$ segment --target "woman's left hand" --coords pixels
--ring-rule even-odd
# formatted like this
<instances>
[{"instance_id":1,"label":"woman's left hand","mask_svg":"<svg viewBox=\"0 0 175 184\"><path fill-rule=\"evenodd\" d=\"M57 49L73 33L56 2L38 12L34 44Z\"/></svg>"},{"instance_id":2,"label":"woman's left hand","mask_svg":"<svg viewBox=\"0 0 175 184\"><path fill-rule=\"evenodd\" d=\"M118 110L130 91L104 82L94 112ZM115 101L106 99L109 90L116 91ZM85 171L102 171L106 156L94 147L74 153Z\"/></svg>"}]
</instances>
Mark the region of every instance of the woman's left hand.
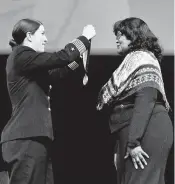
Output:
<instances>
[{"instance_id":1,"label":"woman's left hand","mask_svg":"<svg viewBox=\"0 0 175 184\"><path fill-rule=\"evenodd\" d=\"M142 150L144 149L141 148L141 146L136 146L138 147L132 148L134 149L127 147L127 152L124 158L125 159L129 157L130 155L135 168L138 169L138 165L139 166L143 169L144 169L144 165L147 165L147 163L144 157L144 156L148 158L149 158L148 154Z\"/></svg>"}]
</instances>

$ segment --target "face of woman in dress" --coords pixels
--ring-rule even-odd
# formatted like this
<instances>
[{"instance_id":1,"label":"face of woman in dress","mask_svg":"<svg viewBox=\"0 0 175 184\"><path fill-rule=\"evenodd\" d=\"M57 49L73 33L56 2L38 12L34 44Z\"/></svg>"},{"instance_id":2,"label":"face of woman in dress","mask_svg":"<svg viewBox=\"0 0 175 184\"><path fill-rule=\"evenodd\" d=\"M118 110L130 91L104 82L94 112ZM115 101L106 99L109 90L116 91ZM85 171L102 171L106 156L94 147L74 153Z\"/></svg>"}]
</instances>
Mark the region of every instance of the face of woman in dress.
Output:
<instances>
[{"instance_id":1,"label":"face of woman in dress","mask_svg":"<svg viewBox=\"0 0 175 184\"><path fill-rule=\"evenodd\" d=\"M34 34L32 34L28 33L28 36L31 43L32 48L37 52L44 52L45 48L45 46L47 42L48 41L46 36L45 34L45 30L43 25L39 25L41 26L36 30Z\"/></svg>"},{"instance_id":2,"label":"face of woman in dress","mask_svg":"<svg viewBox=\"0 0 175 184\"><path fill-rule=\"evenodd\" d=\"M119 31L118 30L116 37L117 52L119 55L123 55L124 53L128 51L129 47L129 44L132 42L126 38L126 36Z\"/></svg>"}]
</instances>

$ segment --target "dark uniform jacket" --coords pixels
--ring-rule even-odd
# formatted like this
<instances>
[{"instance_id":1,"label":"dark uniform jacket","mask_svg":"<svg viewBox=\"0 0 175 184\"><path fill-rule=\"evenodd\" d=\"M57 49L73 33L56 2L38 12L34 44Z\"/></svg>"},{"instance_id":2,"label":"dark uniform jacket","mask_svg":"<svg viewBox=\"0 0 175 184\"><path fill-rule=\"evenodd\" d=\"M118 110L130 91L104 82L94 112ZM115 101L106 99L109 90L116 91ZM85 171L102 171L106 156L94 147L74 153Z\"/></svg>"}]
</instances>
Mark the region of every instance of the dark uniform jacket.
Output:
<instances>
[{"instance_id":1,"label":"dark uniform jacket","mask_svg":"<svg viewBox=\"0 0 175 184\"><path fill-rule=\"evenodd\" d=\"M46 136L53 140L53 131L51 117L49 97L49 90L51 89L51 85L55 78L61 77L62 73L66 73L69 69L65 66L75 67L76 63L75 60L79 59L81 54L90 46L90 42L83 36L80 36L72 42L66 45L64 49L60 51L53 53L37 53L32 49L26 46L17 46L8 57L6 69L7 77L7 85L10 98L12 106L12 114L10 119L7 124L4 128L2 132L1 138L1 142L22 138L34 137L39 136ZM55 68L62 68L65 67L64 72L60 72L60 70Z\"/></svg>"}]
</instances>

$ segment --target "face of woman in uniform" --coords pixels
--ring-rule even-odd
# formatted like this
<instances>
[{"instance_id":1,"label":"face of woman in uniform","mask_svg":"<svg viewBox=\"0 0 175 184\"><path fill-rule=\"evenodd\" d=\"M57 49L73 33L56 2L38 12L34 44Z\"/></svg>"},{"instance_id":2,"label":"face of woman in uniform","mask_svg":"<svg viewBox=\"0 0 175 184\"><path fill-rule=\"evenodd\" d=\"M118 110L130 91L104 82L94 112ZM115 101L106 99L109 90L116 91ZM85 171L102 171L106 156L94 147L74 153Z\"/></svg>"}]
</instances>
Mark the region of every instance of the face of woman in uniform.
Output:
<instances>
[{"instance_id":1,"label":"face of woman in uniform","mask_svg":"<svg viewBox=\"0 0 175 184\"><path fill-rule=\"evenodd\" d=\"M30 40L32 48L37 52L44 52L45 48L45 46L47 42L48 41L46 36L45 34L45 30L43 25L39 25L41 26L36 30L34 34L30 34Z\"/></svg>"},{"instance_id":2,"label":"face of woman in uniform","mask_svg":"<svg viewBox=\"0 0 175 184\"><path fill-rule=\"evenodd\" d=\"M129 44L132 42L126 38L126 36L119 31L118 30L116 37L117 52L119 55L123 55L124 53L128 51L129 47Z\"/></svg>"}]
</instances>

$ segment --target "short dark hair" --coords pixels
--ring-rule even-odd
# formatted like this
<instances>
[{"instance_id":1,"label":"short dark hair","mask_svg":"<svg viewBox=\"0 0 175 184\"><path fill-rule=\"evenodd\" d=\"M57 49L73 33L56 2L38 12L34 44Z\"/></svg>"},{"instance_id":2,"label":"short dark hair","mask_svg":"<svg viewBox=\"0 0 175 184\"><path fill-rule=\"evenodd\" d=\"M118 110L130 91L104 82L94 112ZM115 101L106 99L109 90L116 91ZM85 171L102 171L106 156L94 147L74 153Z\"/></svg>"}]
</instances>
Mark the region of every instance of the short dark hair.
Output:
<instances>
[{"instance_id":1,"label":"short dark hair","mask_svg":"<svg viewBox=\"0 0 175 184\"><path fill-rule=\"evenodd\" d=\"M152 52L158 60L160 63L162 59L162 50L158 42L158 39L149 28L147 24L142 20L139 18L134 17L130 17L123 20L118 21L114 24L113 29L114 34L117 35L118 30L119 31L126 36L126 38L130 40L131 42L129 52L136 50L147 50Z\"/></svg>"},{"instance_id":2,"label":"short dark hair","mask_svg":"<svg viewBox=\"0 0 175 184\"><path fill-rule=\"evenodd\" d=\"M28 32L31 32L33 35L36 31L42 24L40 21L31 19L22 19L20 20L15 24L13 29L12 34L13 39L9 41L9 45L13 48L14 46L19 45L23 42L26 36L27 31Z\"/></svg>"}]
</instances>

